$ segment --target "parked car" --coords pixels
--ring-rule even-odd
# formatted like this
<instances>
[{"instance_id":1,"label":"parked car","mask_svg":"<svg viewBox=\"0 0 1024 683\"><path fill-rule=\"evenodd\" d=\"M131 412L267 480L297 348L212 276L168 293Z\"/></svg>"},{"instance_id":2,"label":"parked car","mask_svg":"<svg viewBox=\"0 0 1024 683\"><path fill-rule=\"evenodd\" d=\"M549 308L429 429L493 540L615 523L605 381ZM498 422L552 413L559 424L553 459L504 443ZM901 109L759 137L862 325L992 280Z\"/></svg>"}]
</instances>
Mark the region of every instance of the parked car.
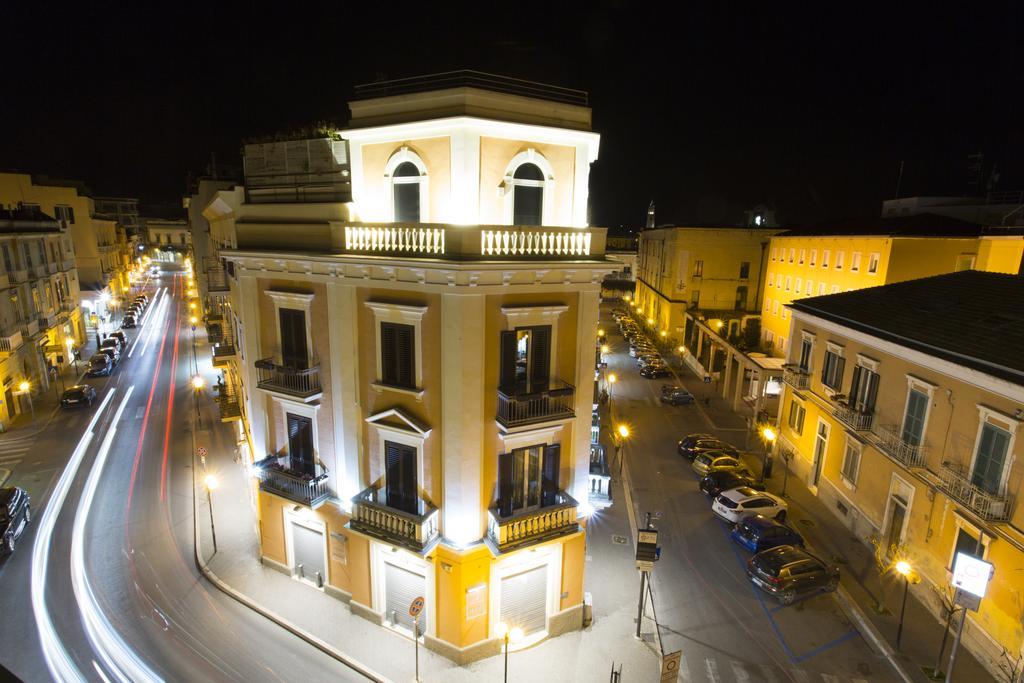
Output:
<instances>
[{"instance_id":1,"label":"parked car","mask_svg":"<svg viewBox=\"0 0 1024 683\"><path fill-rule=\"evenodd\" d=\"M779 546L786 545L803 547L804 543L802 536L789 526L771 519L759 514L754 516L745 518L735 526L731 533L732 539L747 550L756 553Z\"/></svg>"},{"instance_id":2,"label":"parked car","mask_svg":"<svg viewBox=\"0 0 1024 683\"><path fill-rule=\"evenodd\" d=\"M721 492L715 499L712 508L716 515L729 522L736 523L747 517L759 514L763 516L781 521L785 521L787 510L787 503L779 497L763 491L758 491L748 486Z\"/></svg>"},{"instance_id":3,"label":"parked car","mask_svg":"<svg viewBox=\"0 0 1024 683\"><path fill-rule=\"evenodd\" d=\"M830 592L835 591L839 583L839 570L803 549L793 546L780 546L755 554L747 563L747 573L752 583L760 589L778 599L783 604L792 604L798 595L822 591Z\"/></svg>"},{"instance_id":4,"label":"parked car","mask_svg":"<svg viewBox=\"0 0 1024 683\"><path fill-rule=\"evenodd\" d=\"M666 385L662 387L661 396L661 401L675 406L694 403L695 399L693 394L683 387L677 386Z\"/></svg>"},{"instance_id":5,"label":"parked car","mask_svg":"<svg viewBox=\"0 0 1024 683\"><path fill-rule=\"evenodd\" d=\"M760 491L765 490L765 484L756 481L752 473L745 469L738 470L719 470L711 471L702 478L699 483L700 490L707 495L714 497L725 491L745 486Z\"/></svg>"},{"instance_id":6,"label":"parked car","mask_svg":"<svg viewBox=\"0 0 1024 683\"><path fill-rule=\"evenodd\" d=\"M729 455L722 451L713 450L699 452L694 458L692 464L692 469L699 475L704 476L712 471L733 471L744 469L743 463L736 457Z\"/></svg>"},{"instance_id":7,"label":"parked car","mask_svg":"<svg viewBox=\"0 0 1024 683\"><path fill-rule=\"evenodd\" d=\"M110 375L113 369L113 362L110 356L104 353L97 353L90 358L87 373L88 376L92 377L106 375Z\"/></svg>"},{"instance_id":8,"label":"parked car","mask_svg":"<svg viewBox=\"0 0 1024 683\"><path fill-rule=\"evenodd\" d=\"M739 451L730 444L722 441L711 435L700 435L700 437L692 441L684 443L685 440L679 442L678 452L692 461L697 454L708 451L720 451L725 454L735 457L739 457Z\"/></svg>"},{"instance_id":9,"label":"parked car","mask_svg":"<svg viewBox=\"0 0 1024 683\"><path fill-rule=\"evenodd\" d=\"M121 342L122 348L126 346L128 341L126 334L120 331L115 331L108 334L107 337L110 337L118 339Z\"/></svg>"},{"instance_id":10,"label":"parked car","mask_svg":"<svg viewBox=\"0 0 1024 683\"><path fill-rule=\"evenodd\" d=\"M667 377L671 375L671 372L667 366L663 365L647 365L640 369L640 374L643 378L656 379Z\"/></svg>"},{"instance_id":11,"label":"parked car","mask_svg":"<svg viewBox=\"0 0 1024 683\"><path fill-rule=\"evenodd\" d=\"M665 361L657 354L651 354L649 353L637 358L637 364L638 368L641 368L652 365L658 366L659 365L666 365Z\"/></svg>"},{"instance_id":12,"label":"parked car","mask_svg":"<svg viewBox=\"0 0 1024 683\"><path fill-rule=\"evenodd\" d=\"M134 301L137 303L142 303L145 307L149 302L148 296L144 294L141 294L136 297Z\"/></svg>"},{"instance_id":13,"label":"parked car","mask_svg":"<svg viewBox=\"0 0 1024 683\"><path fill-rule=\"evenodd\" d=\"M125 345L124 341L120 338L112 335L107 335L103 341L103 345L106 345L107 341L112 341L116 346L119 352L123 353Z\"/></svg>"},{"instance_id":14,"label":"parked car","mask_svg":"<svg viewBox=\"0 0 1024 683\"><path fill-rule=\"evenodd\" d=\"M121 328L128 329L136 327L136 320L134 316L130 314L127 314L123 316L121 323Z\"/></svg>"},{"instance_id":15,"label":"parked car","mask_svg":"<svg viewBox=\"0 0 1024 683\"><path fill-rule=\"evenodd\" d=\"M13 553L17 541L23 534L31 519L30 498L26 491L18 487L5 487L0 490L0 536L2 540L3 550L8 554Z\"/></svg>"},{"instance_id":16,"label":"parked car","mask_svg":"<svg viewBox=\"0 0 1024 683\"><path fill-rule=\"evenodd\" d=\"M638 343L634 344L631 344L629 348L629 355L634 358L638 358L645 353L656 353L655 347L649 343Z\"/></svg>"},{"instance_id":17,"label":"parked car","mask_svg":"<svg viewBox=\"0 0 1024 683\"><path fill-rule=\"evenodd\" d=\"M96 398L96 391L91 385L75 385L65 390L61 399L61 405L70 407L91 406Z\"/></svg>"},{"instance_id":18,"label":"parked car","mask_svg":"<svg viewBox=\"0 0 1024 683\"><path fill-rule=\"evenodd\" d=\"M103 340L100 346L100 351L110 356L112 361L116 364L119 363L121 355L119 347L119 342L113 338L108 338Z\"/></svg>"}]
</instances>

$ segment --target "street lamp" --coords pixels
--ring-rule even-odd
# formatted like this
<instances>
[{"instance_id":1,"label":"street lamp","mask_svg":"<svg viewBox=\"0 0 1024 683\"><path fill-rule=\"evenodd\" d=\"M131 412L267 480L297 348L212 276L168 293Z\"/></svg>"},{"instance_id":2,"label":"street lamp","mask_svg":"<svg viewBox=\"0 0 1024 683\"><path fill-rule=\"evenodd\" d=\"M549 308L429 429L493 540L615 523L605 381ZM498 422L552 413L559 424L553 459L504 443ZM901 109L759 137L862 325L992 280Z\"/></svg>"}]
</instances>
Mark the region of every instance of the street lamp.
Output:
<instances>
[{"instance_id":1,"label":"street lamp","mask_svg":"<svg viewBox=\"0 0 1024 683\"><path fill-rule=\"evenodd\" d=\"M605 344L601 345L600 350L602 354L607 354L610 352L610 348L608 344Z\"/></svg>"},{"instance_id":2,"label":"street lamp","mask_svg":"<svg viewBox=\"0 0 1024 683\"><path fill-rule=\"evenodd\" d=\"M34 425L35 421L34 404L30 391L31 385L29 381L24 380L19 383L19 391L22 396L27 396L30 407L32 424Z\"/></svg>"},{"instance_id":3,"label":"street lamp","mask_svg":"<svg viewBox=\"0 0 1024 683\"><path fill-rule=\"evenodd\" d=\"M626 424L620 424L617 429L619 437L617 448L619 463L619 475L622 475L624 455L624 449L631 432Z\"/></svg>"},{"instance_id":4,"label":"street lamp","mask_svg":"<svg viewBox=\"0 0 1024 683\"><path fill-rule=\"evenodd\" d=\"M205 380L198 374L193 377L191 381L194 391L193 395L198 427L202 428L201 415L199 404L199 395L205 385Z\"/></svg>"},{"instance_id":5,"label":"street lamp","mask_svg":"<svg viewBox=\"0 0 1024 683\"><path fill-rule=\"evenodd\" d=\"M524 634L523 630L518 627L514 627L510 628L505 622L500 622L497 626L498 635L503 639L504 649L504 681L507 683L508 679L508 662L509 646L518 642L523 638Z\"/></svg>"},{"instance_id":6,"label":"street lamp","mask_svg":"<svg viewBox=\"0 0 1024 683\"><path fill-rule=\"evenodd\" d=\"M761 431L761 435L765 442L766 446L762 465L761 480L763 483L770 475L771 450L777 437L776 431L769 426L764 426Z\"/></svg>"},{"instance_id":7,"label":"street lamp","mask_svg":"<svg viewBox=\"0 0 1024 683\"><path fill-rule=\"evenodd\" d=\"M903 627L906 604L910 577L912 570L910 563L905 560L901 560L896 563L895 568L898 573L903 576L904 584L904 591L896 640L896 649L899 650Z\"/></svg>"},{"instance_id":8,"label":"street lamp","mask_svg":"<svg viewBox=\"0 0 1024 683\"><path fill-rule=\"evenodd\" d=\"M204 479L205 486L207 495L209 512L210 516L211 530L214 552L215 554L217 551L217 544L212 506L212 491L219 487L219 483L216 477L212 474L207 474Z\"/></svg>"}]
</instances>

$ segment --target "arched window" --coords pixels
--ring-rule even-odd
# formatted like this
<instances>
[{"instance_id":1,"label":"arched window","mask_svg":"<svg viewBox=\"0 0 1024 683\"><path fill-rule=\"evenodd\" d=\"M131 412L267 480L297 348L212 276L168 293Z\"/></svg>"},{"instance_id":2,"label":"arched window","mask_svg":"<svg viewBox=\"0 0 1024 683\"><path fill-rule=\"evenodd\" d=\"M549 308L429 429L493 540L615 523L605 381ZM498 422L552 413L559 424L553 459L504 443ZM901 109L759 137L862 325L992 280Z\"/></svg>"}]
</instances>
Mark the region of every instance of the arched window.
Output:
<instances>
[{"instance_id":1,"label":"arched window","mask_svg":"<svg viewBox=\"0 0 1024 683\"><path fill-rule=\"evenodd\" d=\"M404 161L396 168L392 176L393 190L393 201L394 221L399 222L419 222L421 217L420 206L420 184L421 176L419 170L412 162Z\"/></svg>"},{"instance_id":2,"label":"arched window","mask_svg":"<svg viewBox=\"0 0 1024 683\"><path fill-rule=\"evenodd\" d=\"M518 167L513 175L513 225L542 225L543 221L544 187L544 176L541 170L535 163L524 163Z\"/></svg>"}]
</instances>

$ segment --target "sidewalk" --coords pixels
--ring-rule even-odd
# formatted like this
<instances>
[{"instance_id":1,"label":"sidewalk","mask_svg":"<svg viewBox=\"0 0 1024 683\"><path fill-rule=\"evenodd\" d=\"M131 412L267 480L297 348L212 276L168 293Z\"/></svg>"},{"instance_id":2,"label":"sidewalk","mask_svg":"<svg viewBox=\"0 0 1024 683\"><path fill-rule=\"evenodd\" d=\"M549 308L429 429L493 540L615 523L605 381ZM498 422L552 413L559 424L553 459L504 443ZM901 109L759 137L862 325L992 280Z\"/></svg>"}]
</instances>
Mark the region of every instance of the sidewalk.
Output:
<instances>
[{"instance_id":1,"label":"sidewalk","mask_svg":"<svg viewBox=\"0 0 1024 683\"><path fill-rule=\"evenodd\" d=\"M388 680L407 681L414 679L414 647L411 639L352 614L345 603L260 564L252 484L243 465L233 461L234 438L229 427L216 421L217 409L208 395L202 406L204 428L208 430L211 447L206 468L216 472L220 483L213 496L218 552L212 550L209 509L201 482L202 470L197 471L197 551L216 578L258 606L258 611L268 612ZM619 482L613 483L613 506L593 513L588 525L586 591L597 597L591 626L509 654L509 676L511 680L550 681L606 681L612 666L621 667L624 681L657 681L661 662L649 643L634 640L637 577L624 493ZM467 682L503 680L504 658L500 655L461 667L421 646L419 652L421 681ZM212 374L207 346L199 350L202 373Z\"/></svg>"},{"instance_id":2,"label":"sidewalk","mask_svg":"<svg viewBox=\"0 0 1024 683\"><path fill-rule=\"evenodd\" d=\"M905 680L925 682L930 680L921 669L935 667L945 624L937 621L914 592L932 590L924 583L912 586L908 597L900 653L894 652L903 587L902 580L890 574L883 578L879 575L871 548L859 540L796 475L790 472L786 486L786 497L790 504L790 522L807 540L817 554L839 566L842 578L839 594L840 600L865 638L890 659ZM734 420L743 420L732 412L727 401L710 390L700 394L701 380L688 370L681 377L686 386L698 397L698 406L711 424L726 423L725 413L731 413ZM993 681L991 673L961 645L955 667L955 681ZM785 464L776 457L773 475L769 482L769 490L778 494L782 490ZM755 450L746 453L747 464L753 472L760 473L763 453ZM941 670L945 672L954 635L951 629L941 662ZM736 438L724 433L722 437L738 442ZM705 405L704 397L710 397L709 405ZM881 603L885 612L875 609Z\"/></svg>"}]
</instances>

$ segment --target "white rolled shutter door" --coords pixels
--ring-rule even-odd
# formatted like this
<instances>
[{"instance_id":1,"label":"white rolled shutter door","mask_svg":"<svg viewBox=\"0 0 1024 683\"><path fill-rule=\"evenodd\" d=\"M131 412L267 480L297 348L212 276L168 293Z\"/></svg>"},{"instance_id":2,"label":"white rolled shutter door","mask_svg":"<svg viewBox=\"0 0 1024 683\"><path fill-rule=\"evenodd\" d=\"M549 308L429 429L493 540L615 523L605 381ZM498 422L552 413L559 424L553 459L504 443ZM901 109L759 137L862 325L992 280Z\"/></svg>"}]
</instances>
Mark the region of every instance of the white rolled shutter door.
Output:
<instances>
[{"instance_id":1,"label":"white rolled shutter door","mask_svg":"<svg viewBox=\"0 0 1024 683\"><path fill-rule=\"evenodd\" d=\"M501 584L501 621L512 627L520 627L526 635L546 629L547 565L503 578Z\"/></svg>"},{"instance_id":2,"label":"white rolled shutter door","mask_svg":"<svg viewBox=\"0 0 1024 683\"><path fill-rule=\"evenodd\" d=\"M412 632L414 625L414 619L409 614L409 606L415 598L425 596L426 585L425 578L426 577L385 562L386 620L390 623L400 625ZM420 616L418 636L425 632L426 619L429 606L426 606Z\"/></svg>"}]
</instances>

